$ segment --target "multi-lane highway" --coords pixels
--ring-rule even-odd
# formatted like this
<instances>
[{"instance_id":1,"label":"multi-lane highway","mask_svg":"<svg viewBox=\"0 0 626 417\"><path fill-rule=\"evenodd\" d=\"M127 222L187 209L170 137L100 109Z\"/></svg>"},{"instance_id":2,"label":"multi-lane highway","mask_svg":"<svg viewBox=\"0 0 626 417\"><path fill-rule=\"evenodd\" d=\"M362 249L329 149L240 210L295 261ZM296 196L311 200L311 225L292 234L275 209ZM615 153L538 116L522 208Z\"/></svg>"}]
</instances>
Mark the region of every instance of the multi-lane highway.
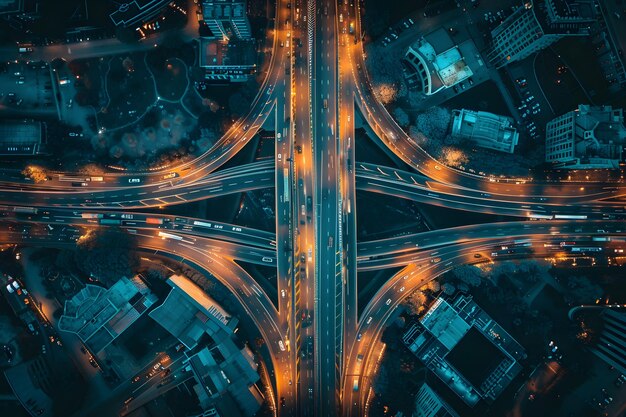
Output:
<instances>
[{"instance_id":1,"label":"multi-lane highway","mask_svg":"<svg viewBox=\"0 0 626 417\"><path fill-rule=\"evenodd\" d=\"M374 95L366 71L362 46L359 1L347 0L277 1L272 54L267 74L247 116L236 122L208 152L188 162L147 173L110 173L92 176L56 172L44 183L34 184L12 171L0 172L0 231L0 241L28 245L71 245L87 230L102 227L117 227L136 236L140 250L156 252L187 263L218 278L235 295L265 339L274 370L275 405L280 416L363 415L379 350L379 338L386 321L400 302L415 289L455 266L512 256L543 256L543 244L571 237L624 236L620 220L624 214L626 188L622 183L560 182L541 183L527 179L491 178L451 169L435 161L405 134ZM408 199L442 207L522 218L556 218L562 221L507 222L460 227L369 242L356 242L356 189ZM276 234L211 220L142 213L128 210L172 205L267 187L276 189ZM354 111L359 110L375 133L399 158L418 173L355 161ZM273 123L276 137L274 159L220 170L262 127ZM379 289L358 317L357 271L404 266ZM277 266L277 284L257 283L236 261ZM532 243L533 251L499 253L492 248L511 239L524 239ZM114 45L109 41L101 44L105 52ZM55 48L47 48L44 54L54 54Z\"/></svg>"}]
</instances>

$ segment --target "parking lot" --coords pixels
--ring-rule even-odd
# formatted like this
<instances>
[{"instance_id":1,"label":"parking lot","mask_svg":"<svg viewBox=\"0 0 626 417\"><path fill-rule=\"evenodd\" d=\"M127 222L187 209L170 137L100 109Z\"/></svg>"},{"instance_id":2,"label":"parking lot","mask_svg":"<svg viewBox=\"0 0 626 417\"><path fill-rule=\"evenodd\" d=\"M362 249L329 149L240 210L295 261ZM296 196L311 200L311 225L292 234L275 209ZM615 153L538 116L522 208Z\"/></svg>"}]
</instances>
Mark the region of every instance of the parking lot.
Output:
<instances>
[{"instance_id":1,"label":"parking lot","mask_svg":"<svg viewBox=\"0 0 626 417\"><path fill-rule=\"evenodd\" d=\"M44 116L57 115L57 108L54 97L51 74L48 64L41 62L31 62L22 61L16 62L3 63L0 72L0 114L7 115L21 115Z\"/></svg>"}]
</instances>

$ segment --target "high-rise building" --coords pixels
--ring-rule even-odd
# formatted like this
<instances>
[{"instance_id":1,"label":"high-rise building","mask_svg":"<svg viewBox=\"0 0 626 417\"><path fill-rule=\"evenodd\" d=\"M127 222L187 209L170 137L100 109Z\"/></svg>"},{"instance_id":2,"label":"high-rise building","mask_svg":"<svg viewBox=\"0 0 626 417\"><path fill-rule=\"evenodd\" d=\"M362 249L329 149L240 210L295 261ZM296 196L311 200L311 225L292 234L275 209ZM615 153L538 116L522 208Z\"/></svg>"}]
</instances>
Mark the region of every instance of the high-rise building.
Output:
<instances>
[{"instance_id":1,"label":"high-rise building","mask_svg":"<svg viewBox=\"0 0 626 417\"><path fill-rule=\"evenodd\" d=\"M529 0L492 31L492 44L488 56L489 61L495 66L499 68L516 61L521 60L566 36L581 36L588 35L590 26L594 21L594 5L592 0L546 0L533 2Z\"/></svg>"},{"instance_id":2,"label":"high-rise building","mask_svg":"<svg viewBox=\"0 0 626 417\"><path fill-rule=\"evenodd\" d=\"M250 25L246 12L246 0L205 0L203 3L203 17L205 22L215 37L219 37L229 39L234 36L240 39L250 39L252 36Z\"/></svg>"},{"instance_id":3,"label":"high-rise building","mask_svg":"<svg viewBox=\"0 0 626 417\"><path fill-rule=\"evenodd\" d=\"M578 109L567 113L548 122L546 128L546 162L552 163L561 168L578 169L603 168L619 168L620 163L623 159L623 149L626 144L626 131L622 109L614 109L610 106L599 106L579 105Z\"/></svg>"},{"instance_id":4,"label":"high-rise building","mask_svg":"<svg viewBox=\"0 0 626 417\"><path fill-rule=\"evenodd\" d=\"M416 409L412 416L413 417L459 417L459 416L450 405L443 401L431 387L424 383L421 387L416 395L415 400Z\"/></svg>"}]
</instances>

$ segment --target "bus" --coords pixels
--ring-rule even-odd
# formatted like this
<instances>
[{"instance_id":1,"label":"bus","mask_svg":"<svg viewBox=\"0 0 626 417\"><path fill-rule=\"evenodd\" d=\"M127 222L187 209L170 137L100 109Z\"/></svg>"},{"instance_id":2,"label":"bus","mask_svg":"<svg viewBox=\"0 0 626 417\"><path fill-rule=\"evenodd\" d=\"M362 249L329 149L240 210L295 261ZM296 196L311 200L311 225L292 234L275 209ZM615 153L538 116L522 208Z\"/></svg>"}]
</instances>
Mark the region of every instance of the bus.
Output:
<instances>
[{"instance_id":1,"label":"bus","mask_svg":"<svg viewBox=\"0 0 626 417\"><path fill-rule=\"evenodd\" d=\"M289 202L289 192L290 194L289 185L289 172L288 168L284 168L283 175L283 180L284 186L283 193L283 202Z\"/></svg>"},{"instance_id":2,"label":"bus","mask_svg":"<svg viewBox=\"0 0 626 417\"><path fill-rule=\"evenodd\" d=\"M183 239L182 237L174 234L163 232L159 232L158 236L164 239L168 238L180 241Z\"/></svg>"},{"instance_id":3,"label":"bus","mask_svg":"<svg viewBox=\"0 0 626 417\"><path fill-rule=\"evenodd\" d=\"M38 210L37 208L31 207L25 207L17 206L13 208L13 211L16 213L37 214Z\"/></svg>"}]
</instances>

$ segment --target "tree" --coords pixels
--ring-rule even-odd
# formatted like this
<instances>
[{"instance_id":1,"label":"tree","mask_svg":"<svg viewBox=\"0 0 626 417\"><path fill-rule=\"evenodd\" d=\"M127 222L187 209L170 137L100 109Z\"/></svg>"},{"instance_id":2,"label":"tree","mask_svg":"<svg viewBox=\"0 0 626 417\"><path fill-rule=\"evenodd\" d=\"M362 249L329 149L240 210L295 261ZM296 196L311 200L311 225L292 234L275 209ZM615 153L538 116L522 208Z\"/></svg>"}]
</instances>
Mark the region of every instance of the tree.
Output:
<instances>
[{"instance_id":1,"label":"tree","mask_svg":"<svg viewBox=\"0 0 626 417\"><path fill-rule=\"evenodd\" d=\"M441 288L444 294L449 295L453 295L456 291L456 286L452 283L448 282L441 284Z\"/></svg>"},{"instance_id":2,"label":"tree","mask_svg":"<svg viewBox=\"0 0 626 417\"><path fill-rule=\"evenodd\" d=\"M453 273L456 278L460 281L472 287L476 287L480 286L484 277L483 272L480 268L472 265L465 265L458 268L454 269Z\"/></svg>"},{"instance_id":3,"label":"tree","mask_svg":"<svg viewBox=\"0 0 626 417\"><path fill-rule=\"evenodd\" d=\"M567 286L566 301L576 304L583 304L594 303L595 301L603 296L603 289L585 276L573 275L567 279Z\"/></svg>"},{"instance_id":4,"label":"tree","mask_svg":"<svg viewBox=\"0 0 626 417\"><path fill-rule=\"evenodd\" d=\"M130 44L134 43L138 43L139 39L137 33L133 28L117 27L115 31L115 37L121 42Z\"/></svg>"},{"instance_id":5,"label":"tree","mask_svg":"<svg viewBox=\"0 0 626 417\"><path fill-rule=\"evenodd\" d=\"M96 279L108 288L123 276L130 277L139 264L139 260L136 251L136 242L130 235L119 230L106 228L91 231L78 240L75 255L75 261L78 267L86 274Z\"/></svg>"},{"instance_id":6,"label":"tree","mask_svg":"<svg viewBox=\"0 0 626 417\"><path fill-rule=\"evenodd\" d=\"M410 314L416 315L420 314L423 310L426 302L426 297L423 292L418 290L412 294L405 300L404 304Z\"/></svg>"},{"instance_id":7,"label":"tree","mask_svg":"<svg viewBox=\"0 0 626 417\"><path fill-rule=\"evenodd\" d=\"M408 126L410 122L408 114L402 109L402 108L398 107L394 110L393 114L396 121L400 126L404 128Z\"/></svg>"},{"instance_id":8,"label":"tree","mask_svg":"<svg viewBox=\"0 0 626 417\"><path fill-rule=\"evenodd\" d=\"M44 182L48 180L48 176L46 171L41 167L36 166L32 165L28 165L22 172L23 175L27 177L32 179L36 183L40 183Z\"/></svg>"}]
</instances>

